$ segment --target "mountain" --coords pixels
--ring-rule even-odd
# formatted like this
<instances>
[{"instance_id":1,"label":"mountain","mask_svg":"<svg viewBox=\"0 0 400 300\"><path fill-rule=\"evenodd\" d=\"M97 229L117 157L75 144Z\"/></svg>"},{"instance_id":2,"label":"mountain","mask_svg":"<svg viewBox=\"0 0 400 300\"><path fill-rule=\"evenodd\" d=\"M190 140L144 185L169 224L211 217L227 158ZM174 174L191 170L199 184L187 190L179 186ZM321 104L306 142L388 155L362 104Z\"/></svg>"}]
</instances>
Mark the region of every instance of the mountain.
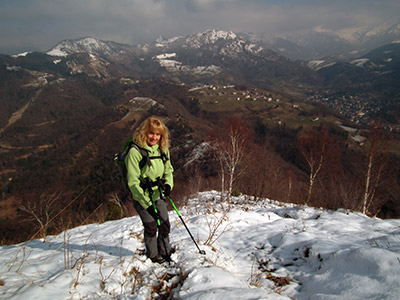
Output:
<instances>
[{"instance_id":1,"label":"mountain","mask_svg":"<svg viewBox=\"0 0 400 300\"><path fill-rule=\"evenodd\" d=\"M140 77L160 77L165 76L174 77L185 83L191 83L200 82L209 84L215 82L223 84L233 84L237 83L261 85L273 87L280 82L293 82L293 89L298 84L308 84L318 80L310 70L269 49L265 43L249 41L230 31L210 30L204 32L186 36L167 39L160 37L154 43L136 45L131 47L110 42L103 42L88 38L64 41L46 53L64 58L66 54L77 54L82 53L89 54L88 60L92 61L91 66L94 60L107 71L117 62L125 66L129 65L135 76L140 73ZM76 65L74 62L69 65ZM112 64L107 66L107 62Z\"/></svg>"},{"instance_id":2,"label":"mountain","mask_svg":"<svg viewBox=\"0 0 400 300\"><path fill-rule=\"evenodd\" d=\"M323 68L333 67L332 66L337 63L341 63L355 66L365 70L369 70L374 73L380 76L384 76L390 74L392 76L397 74L400 61L399 54L400 56L400 43L394 43L390 44L387 44L377 48L355 59L351 59L347 61L339 61L334 58L336 57L317 60L312 60L307 63L309 67L315 70L320 70Z\"/></svg>"},{"instance_id":3,"label":"mountain","mask_svg":"<svg viewBox=\"0 0 400 300\"><path fill-rule=\"evenodd\" d=\"M264 33L259 34L253 33L240 33L240 35L254 42L261 41L268 45L269 48L284 56L294 60L318 60L327 57L336 57L336 59L344 60L357 58L383 45L394 43L400 40L400 20L397 19L373 26L359 28L355 30L347 32L336 32L318 27L311 29L284 35L276 36L268 35Z\"/></svg>"},{"instance_id":4,"label":"mountain","mask_svg":"<svg viewBox=\"0 0 400 300\"><path fill-rule=\"evenodd\" d=\"M347 40L332 32L319 31L315 30L286 36L285 38L278 38L271 44L272 48L277 50L280 53L294 59L304 59L306 60L318 58L322 58L328 56L349 56L352 52L356 50L356 46Z\"/></svg>"},{"instance_id":5,"label":"mountain","mask_svg":"<svg viewBox=\"0 0 400 300\"><path fill-rule=\"evenodd\" d=\"M308 83L317 80L309 70L269 49L265 43L249 41L232 32L221 31L217 30L210 30L205 32L160 43L154 44L153 53L158 53L154 57L171 72L176 74L185 73L188 71L196 73L209 73L222 82L226 84L230 84L240 82L246 84L251 84L262 85L272 87L279 81ZM230 77L234 81L227 81Z\"/></svg>"},{"instance_id":6,"label":"mountain","mask_svg":"<svg viewBox=\"0 0 400 300\"><path fill-rule=\"evenodd\" d=\"M352 39L368 50L373 50L371 49L377 48L385 44L389 44L400 41L400 19L396 21L388 21L388 22L364 29L361 29L354 33Z\"/></svg>"},{"instance_id":7,"label":"mountain","mask_svg":"<svg viewBox=\"0 0 400 300\"><path fill-rule=\"evenodd\" d=\"M59 43L47 52L48 55L59 57L65 57L72 54L81 53L86 53L97 56L105 58L112 59L119 55L125 55L131 52L132 47L130 45L120 44L115 42L109 41L103 41L89 37L72 40L65 40Z\"/></svg>"}]
</instances>

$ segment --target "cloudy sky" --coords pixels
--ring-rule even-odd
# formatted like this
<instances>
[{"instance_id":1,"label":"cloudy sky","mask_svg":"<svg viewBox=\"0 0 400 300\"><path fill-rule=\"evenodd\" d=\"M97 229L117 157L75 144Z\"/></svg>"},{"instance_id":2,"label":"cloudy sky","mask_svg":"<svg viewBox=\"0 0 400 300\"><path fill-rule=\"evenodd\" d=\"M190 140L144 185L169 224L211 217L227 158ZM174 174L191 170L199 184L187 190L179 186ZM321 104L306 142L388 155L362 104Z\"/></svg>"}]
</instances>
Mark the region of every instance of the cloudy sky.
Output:
<instances>
[{"instance_id":1,"label":"cloudy sky","mask_svg":"<svg viewBox=\"0 0 400 300\"><path fill-rule=\"evenodd\" d=\"M132 44L153 41L160 35L171 37L196 33L210 29L231 30L235 32L248 32L265 33L269 35L283 34L301 30L316 28L327 30L346 32L362 26L377 24L390 20L394 20L400 16L400 0L395 0L0 0L0 54L14 54L27 51L46 51L62 40L89 36L100 39Z\"/></svg>"}]
</instances>

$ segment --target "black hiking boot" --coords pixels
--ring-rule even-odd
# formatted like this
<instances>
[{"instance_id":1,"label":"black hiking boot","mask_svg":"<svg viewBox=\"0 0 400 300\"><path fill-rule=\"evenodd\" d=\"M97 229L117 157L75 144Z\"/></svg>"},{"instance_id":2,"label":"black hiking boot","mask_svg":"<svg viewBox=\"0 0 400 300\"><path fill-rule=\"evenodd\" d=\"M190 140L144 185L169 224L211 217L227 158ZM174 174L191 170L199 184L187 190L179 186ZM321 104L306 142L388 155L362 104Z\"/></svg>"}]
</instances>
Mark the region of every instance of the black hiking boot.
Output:
<instances>
[{"instance_id":1,"label":"black hiking boot","mask_svg":"<svg viewBox=\"0 0 400 300\"><path fill-rule=\"evenodd\" d=\"M165 262L166 261L165 258L164 259L161 255L157 254L159 255L154 256L156 257L150 258L153 263L156 263L161 264Z\"/></svg>"},{"instance_id":2,"label":"black hiking boot","mask_svg":"<svg viewBox=\"0 0 400 300\"><path fill-rule=\"evenodd\" d=\"M172 254L176 252L176 249L173 247L171 247L169 254L165 255L166 254L161 254L161 255L167 262L171 262L172 261L171 257L171 253Z\"/></svg>"}]
</instances>

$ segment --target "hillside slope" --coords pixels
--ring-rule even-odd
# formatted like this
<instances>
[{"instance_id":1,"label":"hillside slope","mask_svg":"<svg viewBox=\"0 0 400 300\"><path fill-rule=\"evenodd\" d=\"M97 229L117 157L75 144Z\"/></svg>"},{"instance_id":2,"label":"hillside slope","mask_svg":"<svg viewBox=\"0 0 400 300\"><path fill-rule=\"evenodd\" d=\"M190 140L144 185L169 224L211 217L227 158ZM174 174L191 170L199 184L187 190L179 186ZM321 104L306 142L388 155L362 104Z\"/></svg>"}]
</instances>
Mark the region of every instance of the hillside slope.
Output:
<instances>
[{"instance_id":1,"label":"hillside slope","mask_svg":"<svg viewBox=\"0 0 400 300\"><path fill-rule=\"evenodd\" d=\"M56 236L49 236L44 240L35 240L17 245L0 247L0 296L6 299L113 299L117 298L144 299L274 299L397 299L400 289L399 249L400 245L399 220L382 220L347 211L329 211L279 203L265 199L252 204L244 197L234 198L234 204L221 203L217 192L202 192L180 210L190 229L207 254L200 255L174 212L170 212L172 228L171 239L176 251L172 256L173 262L169 265L152 264L143 254L142 228L138 216L100 224L92 224L70 229Z\"/></svg>"}]
</instances>

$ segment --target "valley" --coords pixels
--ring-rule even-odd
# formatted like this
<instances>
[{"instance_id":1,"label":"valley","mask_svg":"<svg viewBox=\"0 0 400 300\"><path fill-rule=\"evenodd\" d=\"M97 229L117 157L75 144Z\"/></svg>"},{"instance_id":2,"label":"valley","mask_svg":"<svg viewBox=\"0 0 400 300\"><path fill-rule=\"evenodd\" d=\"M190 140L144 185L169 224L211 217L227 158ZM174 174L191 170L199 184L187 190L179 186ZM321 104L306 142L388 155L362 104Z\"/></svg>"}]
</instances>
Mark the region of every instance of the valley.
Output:
<instances>
[{"instance_id":1,"label":"valley","mask_svg":"<svg viewBox=\"0 0 400 300\"><path fill-rule=\"evenodd\" d=\"M77 197L76 201L48 230L52 234L67 226L89 222L104 222L107 218L111 199L119 199L126 215L134 213L129 203L123 203L123 190L112 159L142 120L149 115L157 115L165 118L171 134L171 154L174 162L176 186L173 191L178 203L184 203L190 196L202 190L221 189L221 168L212 146L214 137L227 137L230 126L241 123L246 133L246 150L235 183L235 191L256 199L260 197L333 209L344 208L360 211L369 148L375 138L387 146L377 152L377 165L383 173L373 172L376 190L369 206L369 214L384 217L399 217L400 165L398 128L399 124L398 55L399 48L391 45L376 52L360 65L350 63L326 64L315 70L308 67L306 62L291 60L269 49L261 41L255 42L235 34L224 34L215 30L151 45L135 47L85 38L61 43L48 53L28 53L22 56L0 56L0 103L4 109L0 113L0 152L1 202L15 213L0 216L1 243L13 243L26 239L38 226L28 217L19 207L28 202L45 216L51 215ZM307 154L322 155L317 146L326 144L330 145L325 164L316 180L312 197L308 195L310 171ZM44 211L36 205L56 192L59 196L57 206Z\"/></svg>"}]
</instances>

